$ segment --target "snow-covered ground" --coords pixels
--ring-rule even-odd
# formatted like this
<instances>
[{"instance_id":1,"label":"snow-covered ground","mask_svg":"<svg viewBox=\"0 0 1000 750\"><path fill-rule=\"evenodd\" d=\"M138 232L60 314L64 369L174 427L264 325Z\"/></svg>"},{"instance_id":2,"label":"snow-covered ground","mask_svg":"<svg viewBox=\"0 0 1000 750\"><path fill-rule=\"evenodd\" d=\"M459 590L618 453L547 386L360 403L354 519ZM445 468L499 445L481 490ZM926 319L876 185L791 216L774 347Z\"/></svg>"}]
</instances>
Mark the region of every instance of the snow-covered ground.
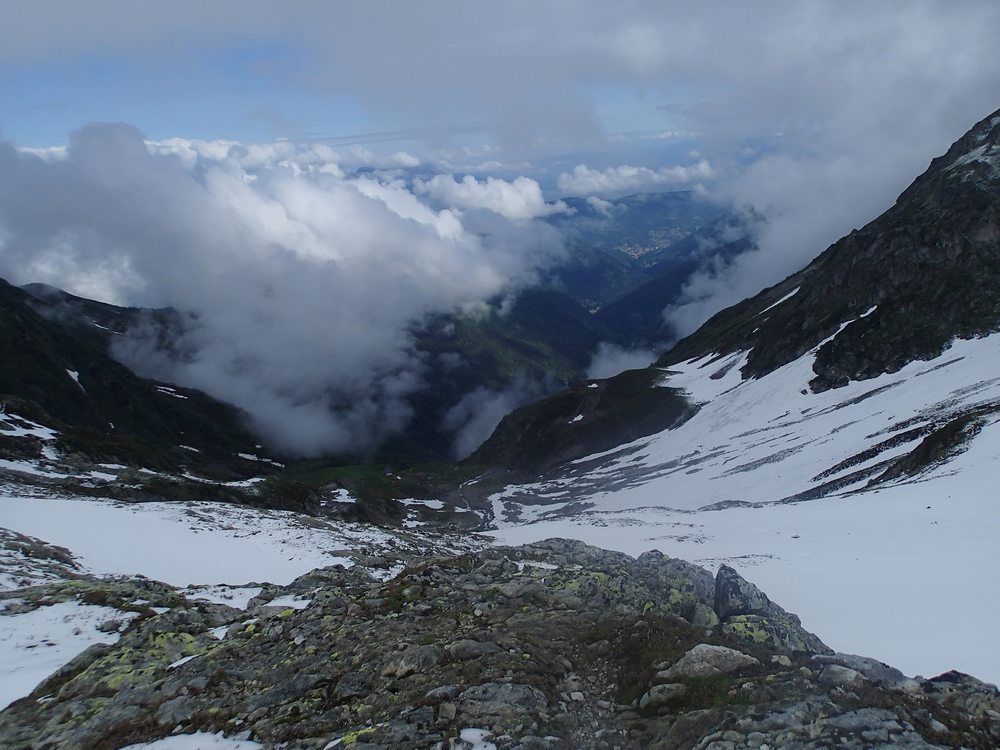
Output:
<instances>
[{"instance_id":1,"label":"snow-covered ground","mask_svg":"<svg viewBox=\"0 0 1000 750\"><path fill-rule=\"evenodd\" d=\"M99 629L102 624L111 622L123 624L136 615L108 607L82 604L75 601L66 601L42 607L21 614L0 616L0 711L16 699L28 694L43 680L89 646L98 643L112 644L118 640L118 631L103 632ZM10 600L0 603L0 607L11 604Z\"/></svg>"},{"instance_id":2,"label":"snow-covered ground","mask_svg":"<svg viewBox=\"0 0 1000 750\"><path fill-rule=\"evenodd\" d=\"M393 533L362 524L327 521L291 512L262 510L208 502L131 504L86 498L0 493L0 527L17 533L0 536L0 587L14 588L60 578L60 570L76 574L144 576L182 588L183 595L243 608L263 589L254 583L286 584L317 567L355 564L349 556L353 551L388 558L387 565L396 555L459 552L464 541L411 531ZM13 700L29 694L39 682L93 643L114 643L118 634L97 629L104 622L133 616L110 608L66 602L14 614L0 613L0 710ZM50 544L65 548L73 557L56 566L49 558L20 553L12 542L29 542L44 553ZM274 605L297 608L308 606L309 598L284 596L274 599ZM168 745L172 747L230 747L207 736L195 738L203 745ZM378 578L391 577L403 568L399 565L370 571Z\"/></svg>"},{"instance_id":3,"label":"snow-covered ground","mask_svg":"<svg viewBox=\"0 0 1000 750\"><path fill-rule=\"evenodd\" d=\"M497 542L516 544L557 536L571 537L634 554L653 548L712 567L724 561L740 570L835 649L874 656L913 674L933 675L954 667L994 682L1000 681L1000 649L996 649L994 624L1000 620L1000 589L991 582L1000 569L1000 504L995 486L1000 478L1000 423L991 415L964 453L915 478L864 490L871 476L858 478L814 501L777 503L911 451L921 439L906 432L924 424L941 425L959 411L1000 400L1000 334L981 339L957 342L935 361L912 363L901 371L819 394L808 392L813 353L758 380L740 381L743 353L713 363L707 358L675 367L662 384L685 389L703 408L685 425L597 457L582 458L567 475L552 481L509 488L493 498Z\"/></svg>"}]
</instances>

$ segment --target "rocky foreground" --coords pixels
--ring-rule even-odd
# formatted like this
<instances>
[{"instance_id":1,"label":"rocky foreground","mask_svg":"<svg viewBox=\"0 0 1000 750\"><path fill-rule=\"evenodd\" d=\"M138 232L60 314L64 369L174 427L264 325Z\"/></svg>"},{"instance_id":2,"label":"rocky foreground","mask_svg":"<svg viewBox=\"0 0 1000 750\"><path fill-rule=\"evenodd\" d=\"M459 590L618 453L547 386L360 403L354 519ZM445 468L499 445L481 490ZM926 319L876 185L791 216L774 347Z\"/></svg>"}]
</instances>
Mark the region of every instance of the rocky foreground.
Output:
<instances>
[{"instance_id":1,"label":"rocky foreground","mask_svg":"<svg viewBox=\"0 0 1000 750\"><path fill-rule=\"evenodd\" d=\"M174 588L145 579L113 580L83 577L0 594L3 615L69 600L114 607L129 616L107 626L123 630L115 646L95 645L0 715L0 748L113 750L175 734L216 733L274 748L573 748L866 748L997 747L1000 743L1000 697L996 688L959 673L914 680L872 659L836 654L734 570L723 566L717 576L686 562L649 552L636 559L564 539L515 548L491 548L466 556L420 560L390 582L379 582L359 568L319 568L285 587L266 587L246 610L186 599Z\"/></svg>"}]
</instances>

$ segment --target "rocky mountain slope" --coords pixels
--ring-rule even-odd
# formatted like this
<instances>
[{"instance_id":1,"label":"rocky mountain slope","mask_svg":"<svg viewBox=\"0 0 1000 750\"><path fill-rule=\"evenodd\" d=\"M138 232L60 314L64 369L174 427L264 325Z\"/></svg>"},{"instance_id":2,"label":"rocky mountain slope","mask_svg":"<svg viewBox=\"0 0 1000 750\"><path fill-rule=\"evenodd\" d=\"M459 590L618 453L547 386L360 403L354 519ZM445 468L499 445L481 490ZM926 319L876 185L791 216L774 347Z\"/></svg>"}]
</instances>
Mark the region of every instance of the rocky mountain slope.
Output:
<instances>
[{"instance_id":1,"label":"rocky mountain slope","mask_svg":"<svg viewBox=\"0 0 1000 750\"><path fill-rule=\"evenodd\" d=\"M109 339L123 330L140 311L124 309L80 299L52 289L37 287L25 291L0 281L0 397L13 411L57 429L64 452L81 454L95 462L116 462L154 469L190 468L220 478L231 479L261 472L262 465L239 456L259 453L258 441L245 429L240 412L199 392L141 378L110 356ZM5 441L4 457L22 457L16 444Z\"/></svg>"},{"instance_id":2,"label":"rocky mountain slope","mask_svg":"<svg viewBox=\"0 0 1000 750\"><path fill-rule=\"evenodd\" d=\"M630 374L570 391L512 413L474 457L482 463L504 468L524 454L523 473L487 495L480 506L498 540L515 543L566 535L627 551L651 544L688 560L752 566L759 582L818 626L831 643L921 671L956 666L997 679L1000 669L989 639L972 624L1000 617L1000 601L978 597L972 571L1000 566L994 539L1000 528L992 487L1000 454L1000 312L995 305L1000 291L1000 113L993 113L952 146L884 215L835 244L805 269L766 291L719 314L669 352L642 379ZM592 439L595 424L646 403L645 434L619 433L613 441ZM844 612L875 619L886 628L860 628ZM838 570L822 593L808 582L832 569ZM670 414L683 414L667 430L655 424ZM914 635L908 643L889 635L905 628ZM643 388L616 387L628 379L649 384ZM936 605L922 608L929 586ZM614 399L586 395L615 392Z\"/></svg>"},{"instance_id":3,"label":"rocky mountain slope","mask_svg":"<svg viewBox=\"0 0 1000 750\"><path fill-rule=\"evenodd\" d=\"M863 228L838 241L802 270L778 284L718 314L658 359L657 367L667 369L689 360L709 358L722 362L728 354L747 353L738 368L743 380L762 377L816 349L808 388L818 392L899 370L911 361L937 358L954 338L982 337L1000 328L1000 110L975 125L906 190L889 210ZM543 414L549 407L544 401L510 416L476 454L480 462L501 466L508 464L511 444L517 441L528 409ZM565 441L548 443L550 455L570 454L563 447L577 437L570 432ZM576 431L587 430L587 407L582 404ZM573 450L570 459L609 448L594 444L589 451ZM538 467L552 463L539 456Z\"/></svg>"},{"instance_id":4,"label":"rocky mountain slope","mask_svg":"<svg viewBox=\"0 0 1000 750\"><path fill-rule=\"evenodd\" d=\"M900 195L895 204L871 223L839 240L805 268L774 287L716 315L699 330L662 357L658 364L665 367L707 353L750 352L741 373L756 378L796 359L819 343L811 389L821 390L899 370L906 362L936 358L954 337L967 338L989 334L1000 327L1000 110L983 119L957 141Z\"/></svg>"},{"instance_id":5,"label":"rocky mountain slope","mask_svg":"<svg viewBox=\"0 0 1000 750\"><path fill-rule=\"evenodd\" d=\"M874 660L835 653L729 567L716 574L654 552L635 558L560 539L523 547L490 549L466 556L417 560L390 582L375 581L359 569L320 568L283 587L267 586L242 608L190 599L174 588L146 580L97 580L83 577L0 595L0 618L24 617L54 606L103 607L110 613L103 629L118 640L89 648L0 715L0 743L9 748L87 748L109 750L179 734L233 748L620 748L747 748L994 747L1000 739L1000 697L995 688L954 672L930 680L910 678Z\"/></svg>"}]
</instances>

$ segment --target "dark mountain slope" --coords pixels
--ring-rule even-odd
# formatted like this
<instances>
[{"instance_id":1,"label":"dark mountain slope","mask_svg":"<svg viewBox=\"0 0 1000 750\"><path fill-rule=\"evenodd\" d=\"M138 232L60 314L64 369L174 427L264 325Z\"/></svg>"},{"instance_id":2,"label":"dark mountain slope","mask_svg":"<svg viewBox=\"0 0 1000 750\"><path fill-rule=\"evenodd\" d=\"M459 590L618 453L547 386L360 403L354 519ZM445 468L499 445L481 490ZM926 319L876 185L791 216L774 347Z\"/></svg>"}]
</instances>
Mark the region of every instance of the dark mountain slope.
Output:
<instances>
[{"instance_id":1,"label":"dark mountain slope","mask_svg":"<svg viewBox=\"0 0 1000 750\"><path fill-rule=\"evenodd\" d=\"M664 309L680 301L685 286L694 274L702 268L709 256L725 261L755 247L749 230L737 216L727 215L671 245L668 253L661 253L661 259L648 269L651 278L620 297L604 305L596 312L595 317L629 344L644 345L667 342L676 339L676 333L664 317Z\"/></svg>"},{"instance_id":2,"label":"dark mountain slope","mask_svg":"<svg viewBox=\"0 0 1000 750\"><path fill-rule=\"evenodd\" d=\"M759 377L793 361L822 343L816 356L811 388L820 391L900 369L910 361L937 357L954 337L973 337L1000 330L1000 110L978 124L941 157L899 197L894 206L864 228L841 239L801 271L765 291L719 313L660 358L656 365L663 368L696 357L750 350L742 375L746 378ZM474 457L485 464L502 465L523 450L518 443L534 447L533 466L550 466L561 461L568 445L574 456L609 449L608 441L583 436L591 413L582 408L579 422L561 425L562 413L551 415L551 399L523 408L506 418ZM601 403L601 411L624 411L647 398L640 386L636 391L615 387L619 404ZM552 440L538 441L537 433L550 435ZM534 435L521 435L529 423Z\"/></svg>"},{"instance_id":3,"label":"dark mountain slope","mask_svg":"<svg viewBox=\"0 0 1000 750\"><path fill-rule=\"evenodd\" d=\"M676 389L655 387L661 373L650 368L626 371L614 378L580 383L572 388L516 410L505 417L491 437L468 459L469 463L504 467L508 469L541 472L563 463L677 426L696 412Z\"/></svg>"},{"instance_id":4,"label":"dark mountain slope","mask_svg":"<svg viewBox=\"0 0 1000 750\"><path fill-rule=\"evenodd\" d=\"M222 477L259 472L262 464L239 459L238 452L254 453L256 441L244 428L240 412L199 392L168 386L138 377L108 355L108 339L116 325L135 312L50 291L37 297L0 280L0 396L6 402L17 403L19 414L34 415L60 430L66 447L97 460L116 461L163 469L187 466ZM80 314L66 314L69 305ZM197 452L178 447L182 445L197 448Z\"/></svg>"},{"instance_id":5,"label":"dark mountain slope","mask_svg":"<svg viewBox=\"0 0 1000 750\"><path fill-rule=\"evenodd\" d=\"M760 376L794 360L850 322L833 340L823 345L817 354L813 390L822 390L897 370L910 361L937 356L953 337L973 337L1000 329L1000 110L977 124L898 197L895 205L871 223L838 241L800 272L751 299L723 311L661 358L659 365L664 366L713 351L721 353L751 349L744 377ZM771 310L763 310L797 288L795 295Z\"/></svg>"}]
</instances>

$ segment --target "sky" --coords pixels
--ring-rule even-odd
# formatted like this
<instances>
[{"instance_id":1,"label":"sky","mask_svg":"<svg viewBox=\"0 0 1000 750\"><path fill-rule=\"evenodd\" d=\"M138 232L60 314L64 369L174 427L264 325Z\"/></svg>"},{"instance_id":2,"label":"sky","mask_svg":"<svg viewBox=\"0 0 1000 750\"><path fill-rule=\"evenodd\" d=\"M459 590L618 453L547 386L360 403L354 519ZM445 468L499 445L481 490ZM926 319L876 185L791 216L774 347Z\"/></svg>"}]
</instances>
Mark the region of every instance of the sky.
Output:
<instances>
[{"instance_id":1,"label":"sky","mask_svg":"<svg viewBox=\"0 0 1000 750\"><path fill-rule=\"evenodd\" d=\"M433 313L474 310L488 299L515 294L564 257L567 250L544 218L567 210L561 199L573 195L609 200L636 191L691 189L736 211L753 211L758 249L728 262L708 262L665 316L683 335L712 313L792 273L842 235L879 215L908 183L974 123L1000 107L1000 66L994 65L1000 6L991 0L945 3L916 0L780 2L414 2L229 1L191 2L8 0L0 6L0 275L16 283L44 281L83 295L131 305L172 305L193 316L183 363L166 361L137 330L118 355L149 374L208 391L249 411L260 431L289 452L311 455L379 439L410 419L406 397L423 387L426 365L406 334L409 323ZM484 394L493 403L505 403L506 394Z\"/></svg>"}]
</instances>

